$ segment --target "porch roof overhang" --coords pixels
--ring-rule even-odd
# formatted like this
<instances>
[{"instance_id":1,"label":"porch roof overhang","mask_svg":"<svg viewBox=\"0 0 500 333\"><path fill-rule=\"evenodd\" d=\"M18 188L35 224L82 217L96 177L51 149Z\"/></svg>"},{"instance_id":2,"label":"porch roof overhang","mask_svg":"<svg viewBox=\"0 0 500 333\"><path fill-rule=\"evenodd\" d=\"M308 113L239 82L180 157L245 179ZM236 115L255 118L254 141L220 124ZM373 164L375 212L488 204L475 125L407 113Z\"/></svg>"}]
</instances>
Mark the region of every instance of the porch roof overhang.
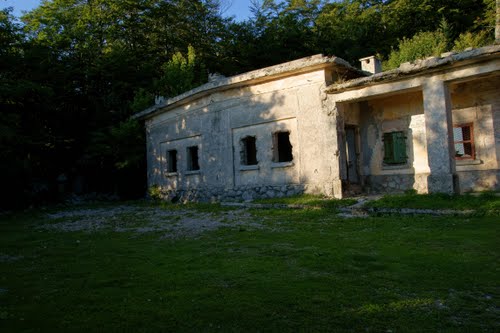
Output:
<instances>
[{"instance_id":1,"label":"porch roof overhang","mask_svg":"<svg viewBox=\"0 0 500 333\"><path fill-rule=\"evenodd\" d=\"M403 63L399 68L383 72L366 77L358 78L344 82L332 84L324 89L325 93L333 95L336 102L354 102L408 91L421 89L424 84L431 77L447 82L466 80L489 75L500 75L500 45L493 45L457 53L445 53L438 57L431 57L410 63Z\"/></svg>"},{"instance_id":2,"label":"porch roof overhang","mask_svg":"<svg viewBox=\"0 0 500 333\"><path fill-rule=\"evenodd\" d=\"M357 77L364 76L367 74L352 66L346 61L341 58L334 56L325 56L321 54L317 54L312 56L268 67L248 72L230 77L222 77L195 88L177 96L167 99L161 103L152 106L144 110L133 115L132 118L141 119L148 119L156 115L170 110L176 107L190 102L213 93L274 80L327 68L332 68L337 71L339 75L350 77Z\"/></svg>"}]
</instances>

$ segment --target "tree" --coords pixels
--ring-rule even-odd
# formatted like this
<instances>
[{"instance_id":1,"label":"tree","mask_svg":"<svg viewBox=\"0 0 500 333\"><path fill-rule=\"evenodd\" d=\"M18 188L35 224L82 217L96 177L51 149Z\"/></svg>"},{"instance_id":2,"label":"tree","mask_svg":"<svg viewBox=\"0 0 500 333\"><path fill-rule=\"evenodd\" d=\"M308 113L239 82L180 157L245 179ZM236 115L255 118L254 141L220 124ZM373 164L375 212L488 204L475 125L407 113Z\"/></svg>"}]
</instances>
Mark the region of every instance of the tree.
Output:
<instances>
[{"instance_id":1,"label":"tree","mask_svg":"<svg viewBox=\"0 0 500 333\"><path fill-rule=\"evenodd\" d=\"M320 10L323 2L319 0L292 0L282 1L267 0L260 2L254 0L252 9L253 15L251 20L238 24L231 24L229 28L231 32L228 41L223 41L224 49L231 59L238 62L246 70L264 67L310 55L316 53L316 38L313 32L314 21Z\"/></svg>"},{"instance_id":2,"label":"tree","mask_svg":"<svg viewBox=\"0 0 500 333\"><path fill-rule=\"evenodd\" d=\"M204 64L200 63L192 46L188 46L188 51L186 57L180 52L176 52L169 61L162 65L163 74L156 82L156 91L161 95L167 97L173 97L202 84L206 82L207 74L205 70Z\"/></svg>"},{"instance_id":3,"label":"tree","mask_svg":"<svg viewBox=\"0 0 500 333\"><path fill-rule=\"evenodd\" d=\"M51 173L44 176L50 184L59 174L64 172L69 178L83 175L87 180L87 190L113 191L118 188L117 184L129 182L131 172L135 172L138 180L145 174L144 164L130 163L131 160L144 159L144 153L130 141L136 139L139 146L144 147L144 141L136 133L137 126L131 126L127 120L135 110L155 93L162 92L173 95L206 81L206 71L201 64L207 62L213 65L219 51L217 41L225 30L225 20L220 17L217 0L199 0L195 1L175 0L49 0L23 17L24 27L30 47L23 51L29 61L21 61L22 66L32 66L28 72L38 78L33 86L42 88L46 82L50 96L44 101L36 101L28 114L34 118L26 122L32 127L31 139L37 131L48 137L37 141L46 144L50 151L41 151L40 169L48 169ZM187 50L191 43L198 50L195 57L194 49L190 47L185 64L181 52ZM134 94L142 90L142 101L134 100ZM116 175L128 175L120 180ZM21 77L14 75L17 80Z\"/></svg>"},{"instance_id":4,"label":"tree","mask_svg":"<svg viewBox=\"0 0 500 333\"><path fill-rule=\"evenodd\" d=\"M341 57L354 64L357 64L359 58L378 53L385 53L390 50L390 46L393 42L392 37L385 13L387 6L386 2L381 0L376 1L356 0L342 0L344 1L331 3L325 6L316 20L314 28L319 40L318 45L322 53L331 54Z\"/></svg>"}]
</instances>

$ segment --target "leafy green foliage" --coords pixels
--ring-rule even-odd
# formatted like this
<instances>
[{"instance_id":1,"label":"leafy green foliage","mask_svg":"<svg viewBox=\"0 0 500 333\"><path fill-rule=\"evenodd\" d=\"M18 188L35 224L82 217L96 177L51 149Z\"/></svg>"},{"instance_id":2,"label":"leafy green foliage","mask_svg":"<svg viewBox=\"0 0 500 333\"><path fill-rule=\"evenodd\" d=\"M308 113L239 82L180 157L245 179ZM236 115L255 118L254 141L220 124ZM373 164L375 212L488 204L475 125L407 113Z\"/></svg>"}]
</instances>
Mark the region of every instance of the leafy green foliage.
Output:
<instances>
[{"instance_id":1,"label":"leafy green foliage","mask_svg":"<svg viewBox=\"0 0 500 333\"><path fill-rule=\"evenodd\" d=\"M143 195L145 189L144 176L140 174L145 168L145 159L146 149L143 126L141 123L133 119L128 119L105 130L96 131L91 133L90 140L86 154L81 162L88 167L92 167L106 175L112 174L117 178L116 186L113 190L118 194L126 198L131 196L135 197ZM132 174L134 178L129 178Z\"/></svg>"},{"instance_id":2,"label":"leafy green foliage","mask_svg":"<svg viewBox=\"0 0 500 333\"><path fill-rule=\"evenodd\" d=\"M413 38L409 39L404 38L399 44L398 49L393 51L389 56L389 59L384 64L384 69L391 69L399 67L400 64L406 62L410 62L430 56L437 56L446 51L448 42L445 34L441 31L437 31L433 32L423 32L416 34Z\"/></svg>"},{"instance_id":3,"label":"leafy green foliage","mask_svg":"<svg viewBox=\"0 0 500 333\"><path fill-rule=\"evenodd\" d=\"M134 98L130 105L131 110L135 113L141 111L142 111L147 108L154 104L154 98L153 94L149 92L145 89L143 88L139 88L139 90L134 94Z\"/></svg>"},{"instance_id":4,"label":"leafy green foliage","mask_svg":"<svg viewBox=\"0 0 500 333\"><path fill-rule=\"evenodd\" d=\"M34 183L41 182L48 193L55 195L58 175L65 174L70 185L82 178L85 191L115 192L133 179L143 182L142 186L130 186L140 190L135 196L145 194L144 138L136 132L142 130L140 124L132 125L127 120L132 113L152 105L154 95L165 90L174 95L201 83L206 79L205 62L212 62L218 48L216 41L224 27L224 20L220 17L217 1L101 0L54 0L43 2L39 7L23 16L23 26L16 23L8 11L0 13L0 103L2 107L0 150L9 162L2 164L2 174L8 181L3 182L5 191L12 200L1 200L0 205L12 206L12 202L30 204ZM170 65L184 57L178 52L188 50L187 66L179 62L179 68ZM166 77L167 85L155 86Z\"/></svg>"},{"instance_id":5,"label":"leafy green foliage","mask_svg":"<svg viewBox=\"0 0 500 333\"><path fill-rule=\"evenodd\" d=\"M162 75L156 83L157 89L162 96L173 97L200 85L206 81L206 73L204 69L204 65L199 63L194 48L189 45L187 55L185 56L180 52L176 52L169 61L162 65Z\"/></svg>"},{"instance_id":6,"label":"leafy green foliage","mask_svg":"<svg viewBox=\"0 0 500 333\"><path fill-rule=\"evenodd\" d=\"M453 51L462 51L468 48L476 48L488 45L493 44L494 39L492 34L485 30L482 30L477 33L467 32L459 35L459 36L454 42Z\"/></svg>"},{"instance_id":7,"label":"leafy green foliage","mask_svg":"<svg viewBox=\"0 0 500 333\"><path fill-rule=\"evenodd\" d=\"M390 28L391 18L386 16L387 5L382 1L372 1L344 0L337 2L333 2L326 5L316 19L314 28L317 32L318 36L318 46L324 53L337 55L349 61L353 64L357 64L359 58L382 52L393 42L388 30Z\"/></svg>"}]
</instances>

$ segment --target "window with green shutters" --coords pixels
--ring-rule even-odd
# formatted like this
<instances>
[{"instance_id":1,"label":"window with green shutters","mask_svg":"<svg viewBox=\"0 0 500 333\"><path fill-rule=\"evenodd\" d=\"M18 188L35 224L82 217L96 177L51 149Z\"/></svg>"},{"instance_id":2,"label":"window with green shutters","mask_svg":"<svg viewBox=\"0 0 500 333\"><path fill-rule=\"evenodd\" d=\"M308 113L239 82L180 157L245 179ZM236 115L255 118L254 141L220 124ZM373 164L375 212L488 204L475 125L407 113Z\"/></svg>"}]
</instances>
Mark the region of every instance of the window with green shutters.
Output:
<instances>
[{"instance_id":1,"label":"window with green shutters","mask_svg":"<svg viewBox=\"0 0 500 333\"><path fill-rule=\"evenodd\" d=\"M399 131L395 132L384 133L383 137L384 147L384 163L389 165L393 165L404 164L407 162L406 143L406 137L404 131Z\"/></svg>"}]
</instances>

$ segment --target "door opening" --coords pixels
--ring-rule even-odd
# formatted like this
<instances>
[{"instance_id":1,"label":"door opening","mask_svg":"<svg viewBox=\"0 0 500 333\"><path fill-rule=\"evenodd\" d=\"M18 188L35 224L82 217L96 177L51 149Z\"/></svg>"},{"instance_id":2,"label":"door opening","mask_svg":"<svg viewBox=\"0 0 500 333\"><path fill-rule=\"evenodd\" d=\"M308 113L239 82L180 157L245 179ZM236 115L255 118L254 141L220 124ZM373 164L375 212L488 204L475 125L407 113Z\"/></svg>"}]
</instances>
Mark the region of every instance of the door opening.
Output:
<instances>
[{"instance_id":1,"label":"door opening","mask_svg":"<svg viewBox=\"0 0 500 333\"><path fill-rule=\"evenodd\" d=\"M350 126L345 128L346 142L346 161L347 179L350 184L359 184L358 163L358 159L359 151L357 143L356 132L356 126Z\"/></svg>"},{"instance_id":2,"label":"door opening","mask_svg":"<svg viewBox=\"0 0 500 333\"><path fill-rule=\"evenodd\" d=\"M346 195L354 195L358 194L362 192L361 185L361 179L359 171L359 157L360 153L359 142L359 127L350 125L345 127L344 131L345 135L344 137L345 149L345 163L344 182L343 180L344 187L344 191Z\"/></svg>"}]
</instances>

